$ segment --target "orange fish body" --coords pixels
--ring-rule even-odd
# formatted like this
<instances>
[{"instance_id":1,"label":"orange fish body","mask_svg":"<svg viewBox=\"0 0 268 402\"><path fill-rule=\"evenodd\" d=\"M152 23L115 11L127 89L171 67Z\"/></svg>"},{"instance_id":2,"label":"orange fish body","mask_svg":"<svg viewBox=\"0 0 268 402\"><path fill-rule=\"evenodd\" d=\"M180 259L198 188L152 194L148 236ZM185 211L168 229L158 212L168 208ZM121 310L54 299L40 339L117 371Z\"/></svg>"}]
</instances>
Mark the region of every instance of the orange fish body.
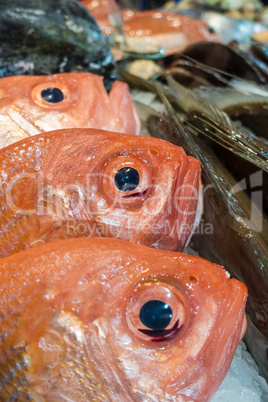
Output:
<instances>
[{"instance_id":1,"label":"orange fish body","mask_svg":"<svg viewBox=\"0 0 268 402\"><path fill-rule=\"evenodd\" d=\"M203 40L214 41L220 41L215 34L210 33L206 25L203 21L183 15L175 14L171 12L154 10L153 11L137 12L130 10L122 10L122 16L125 35L139 39L143 39L152 45L166 48L168 53L178 52L185 48L189 44Z\"/></svg>"},{"instance_id":2,"label":"orange fish body","mask_svg":"<svg viewBox=\"0 0 268 402\"><path fill-rule=\"evenodd\" d=\"M140 120L130 97L127 84L120 82L115 82L108 96L103 83L103 77L87 73L67 73L48 76L24 76L6 77L0 79L0 148L4 147L14 142L39 133L53 130L77 127L82 128L96 128L130 134L139 134L141 127Z\"/></svg>"},{"instance_id":3,"label":"orange fish body","mask_svg":"<svg viewBox=\"0 0 268 402\"><path fill-rule=\"evenodd\" d=\"M150 248L114 239L80 238L53 242L5 258L0 261L0 323L0 390L1 400L84 401L209 401L226 375L236 349L246 329L245 308L247 293L245 285L234 279L229 279L228 274L221 267L198 257Z\"/></svg>"},{"instance_id":4,"label":"orange fish body","mask_svg":"<svg viewBox=\"0 0 268 402\"><path fill-rule=\"evenodd\" d=\"M94 129L70 129L45 133L19 142L0 150L0 202L2 208L0 218L0 258L39 244L69 237L94 236L121 238L125 240L163 249L182 250L197 224L200 213L202 193L200 165L199 161L186 155L183 149L159 139L121 134Z\"/></svg>"}]
</instances>

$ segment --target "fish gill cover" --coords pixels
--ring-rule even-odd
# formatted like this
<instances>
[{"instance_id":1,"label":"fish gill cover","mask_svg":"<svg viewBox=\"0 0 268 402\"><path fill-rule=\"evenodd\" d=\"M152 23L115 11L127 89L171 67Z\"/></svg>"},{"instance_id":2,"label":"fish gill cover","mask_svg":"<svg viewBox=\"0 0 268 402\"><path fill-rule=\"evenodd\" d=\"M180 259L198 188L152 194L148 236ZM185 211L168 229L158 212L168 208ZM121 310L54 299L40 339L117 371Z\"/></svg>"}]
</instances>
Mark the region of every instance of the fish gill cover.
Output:
<instances>
[{"instance_id":1,"label":"fish gill cover","mask_svg":"<svg viewBox=\"0 0 268 402\"><path fill-rule=\"evenodd\" d=\"M59 72L80 71L88 71L101 75L107 78L115 78L114 62L113 57L106 39L94 19L84 7L75 0L30 0L26 2L22 0L15 0L10 4L4 0L0 0L0 76L24 74L32 75L37 74L51 74Z\"/></svg>"}]
</instances>

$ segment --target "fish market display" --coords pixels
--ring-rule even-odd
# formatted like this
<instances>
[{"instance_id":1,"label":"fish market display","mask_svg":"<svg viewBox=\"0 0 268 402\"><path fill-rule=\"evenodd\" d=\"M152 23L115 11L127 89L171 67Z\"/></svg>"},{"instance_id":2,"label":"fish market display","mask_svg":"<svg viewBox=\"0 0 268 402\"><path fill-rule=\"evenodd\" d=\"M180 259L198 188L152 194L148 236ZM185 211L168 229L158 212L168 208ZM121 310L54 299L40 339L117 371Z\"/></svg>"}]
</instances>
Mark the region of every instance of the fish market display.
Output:
<instances>
[{"instance_id":1,"label":"fish market display","mask_svg":"<svg viewBox=\"0 0 268 402\"><path fill-rule=\"evenodd\" d=\"M199 158L201 163L204 191L204 209L200 225L193 237L191 243L201 256L224 266L232 275L246 284L249 290L249 297L247 305L248 323L248 328L245 339L248 347L258 365L262 375L268 378L268 362L267 358L268 340L267 326L268 308L267 302L268 286L268 255L267 251L268 227L267 219L262 211L262 198L265 192L265 178L267 167L262 159L255 156L252 152L258 145L259 138L248 138L248 143L244 151L244 155L255 169L252 175L244 168L244 176L239 183L226 167L223 152L219 149L217 154L212 141L205 141L207 136L212 137L212 131L221 133L224 139L225 130L233 131L233 146L239 150L247 138L243 136L230 119L211 105L197 97L194 92L184 88L169 78L169 88L173 93L172 104L168 101L172 94L167 87L163 87L156 83L143 80L128 73L120 71L125 79L130 85L143 89L141 100L146 99L147 95L143 90L148 90L158 93L164 102L169 116L157 112L146 105L135 102L143 124L148 131L150 135L170 141L175 144L181 146L191 155ZM229 155L231 153L235 172L238 158L230 146ZM184 112L175 113L174 100L182 108ZM255 166L255 162L260 163L264 171ZM208 125L209 114L212 118Z\"/></svg>"},{"instance_id":2,"label":"fish market display","mask_svg":"<svg viewBox=\"0 0 268 402\"><path fill-rule=\"evenodd\" d=\"M193 236L193 244L202 256L225 266L232 275L246 284L249 290L249 297L247 305L248 323L248 330L246 334L246 341L250 351L258 364L263 375L268 379L268 361L266 352L268 348L267 319L267 309L268 277L267 273L268 261L267 245L268 233L267 221L259 209L244 191L243 182L237 183L222 162L208 146L197 136L190 136L186 128L182 126L166 98L166 104L169 115L170 122L177 123L176 137L171 129L162 130L162 138L168 139L178 145L183 146L190 153L199 157L203 170L204 198L204 213L202 217L202 223L207 230L198 232ZM261 171L251 177L253 187L261 183ZM150 130L158 135L161 131Z\"/></svg>"},{"instance_id":3,"label":"fish market display","mask_svg":"<svg viewBox=\"0 0 268 402\"><path fill-rule=\"evenodd\" d=\"M177 15L169 12L156 10L139 12L128 9L120 11L114 2L115 1L99 0L94 1L90 0L85 0L81 2L85 8L93 14L105 35L112 34L119 34L123 35L122 42L119 47L129 54L133 46L132 52L134 52L136 57L140 58L139 53L148 53L148 58L150 53L157 53L158 48L162 49L162 54L165 49L170 53L182 49L190 43L202 40L207 40L218 41L217 35L211 33L206 25L203 21L183 15ZM115 44L120 38L115 36ZM160 52L159 58L164 57ZM155 54L154 58L158 58Z\"/></svg>"},{"instance_id":4,"label":"fish market display","mask_svg":"<svg viewBox=\"0 0 268 402\"><path fill-rule=\"evenodd\" d=\"M229 276L222 268L198 257L150 248L114 239L90 239L78 238L49 243L0 260L1 316L0 335L0 394L2 400L40 400L149 401L208 401L216 391L226 374L238 344L247 328L244 310L248 290L243 284Z\"/></svg>"},{"instance_id":5,"label":"fish market display","mask_svg":"<svg viewBox=\"0 0 268 402\"><path fill-rule=\"evenodd\" d=\"M128 86L124 83L115 81L108 95L104 86L102 77L88 73L66 73L48 76L20 76L0 78L0 144L1 148L21 139L47 131L65 128L95 128L131 134L140 134L140 120L129 94Z\"/></svg>"},{"instance_id":6,"label":"fish market display","mask_svg":"<svg viewBox=\"0 0 268 402\"><path fill-rule=\"evenodd\" d=\"M1 229L0 246L0 258L38 244L68 237L91 236L114 237L158 248L174 250L182 250L198 223L202 208L202 188L200 178L200 162L194 158L188 157L182 149L162 140L115 133L92 129L70 129L41 134L18 142L0 150L1 181L0 194L1 210L0 225Z\"/></svg>"},{"instance_id":7,"label":"fish market display","mask_svg":"<svg viewBox=\"0 0 268 402\"><path fill-rule=\"evenodd\" d=\"M98 74L103 75L107 81L115 77L114 64L112 55L107 41L94 19L86 9L76 0L26 0L14 0L11 4L4 0L0 0L0 76L17 75L23 74L34 75L51 74L74 71L87 71Z\"/></svg>"}]
</instances>

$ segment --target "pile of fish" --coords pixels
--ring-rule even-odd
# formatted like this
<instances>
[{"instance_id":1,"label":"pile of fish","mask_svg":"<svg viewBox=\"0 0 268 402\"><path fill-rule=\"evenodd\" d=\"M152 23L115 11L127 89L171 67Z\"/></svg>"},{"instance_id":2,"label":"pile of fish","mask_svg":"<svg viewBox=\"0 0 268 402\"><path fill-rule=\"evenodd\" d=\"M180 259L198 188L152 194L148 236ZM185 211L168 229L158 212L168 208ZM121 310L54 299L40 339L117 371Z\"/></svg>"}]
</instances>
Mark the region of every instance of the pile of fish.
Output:
<instances>
[{"instance_id":1,"label":"pile of fish","mask_svg":"<svg viewBox=\"0 0 268 402\"><path fill-rule=\"evenodd\" d=\"M246 284L249 291L247 307L248 327L245 338L248 348L259 365L261 373L268 379L268 320L267 301L268 281L267 272L268 264L267 241L267 174L268 170L267 119L268 92L267 79L268 68L263 56L265 47L251 43L247 46L248 51L234 43L230 45L220 43L202 41L188 46L180 52L168 56L161 61L162 75L146 81L137 75L130 74L128 66L120 63L121 73L124 80L136 88L156 94L166 107L167 117L138 101L137 106L150 135L166 139L184 148L186 152L200 160L202 168L202 180L204 188L204 209L200 226L193 237L192 246L204 257L225 267L232 275ZM255 52L256 46L263 52Z\"/></svg>"},{"instance_id":2,"label":"pile of fish","mask_svg":"<svg viewBox=\"0 0 268 402\"><path fill-rule=\"evenodd\" d=\"M143 13L120 9L114 2L63 0L52 2L14 0L12 5L0 1L0 223L0 400L124 400L173 401L210 400L226 375L238 344L245 334L248 347L264 375L268 376L267 289L267 223L260 196L253 205L247 190L246 171L256 187L267 179L268 146L264 139L254 136L265 133L268 71L264 65L260 68L253 55L247 58L241 49L224 45L216 34L211 33L204 22L169 12L156 10ZM139 72L151 64L158 69L149 81L129 72L134 62L145 62ZM243 70L245 74L212 63L214 49ZM258 120L262 113L263 128L256 133L247 112L250 107ZM133 102L127 84L142 91L141 102ZM142 102L150 94L164 112L159 112ZM181 253L190 242L203 258ZM246 88L252 99L242 97L241 85ZM102 32L88 10L100 21ZM124 82L115 81L119 75Z\"/></svg>"}]
</instances>

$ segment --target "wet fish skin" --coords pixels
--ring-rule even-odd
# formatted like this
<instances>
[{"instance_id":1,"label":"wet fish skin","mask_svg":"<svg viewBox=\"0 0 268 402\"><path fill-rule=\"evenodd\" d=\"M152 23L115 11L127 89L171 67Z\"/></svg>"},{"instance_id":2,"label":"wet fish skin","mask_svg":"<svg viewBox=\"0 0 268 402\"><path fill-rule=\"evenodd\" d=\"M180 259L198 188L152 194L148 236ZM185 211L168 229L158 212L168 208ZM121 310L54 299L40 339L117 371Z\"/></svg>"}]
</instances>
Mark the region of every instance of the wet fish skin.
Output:
<instances>
[{"instance_id":1,"label":"wet fish skin","mask_svg":"<svg viewBox=\"0 0 268 402\"><path fill-rule=\"evenodd\" d=\"M0 0L0 76L17 75L25 74L32 75L52 74L73 71L71 70L87 71L102 75L108 80L116 77L113 58L107 42L94 19L86 9L76 0L49 0L45 1L39 0L30 0L26 2L22 0L14 0L11 5L4 0Z\"/></svg>"},{"instance_id":2,"label":"wet fish skin","mask_svg":"<svg viewBox=\"0 0 268 402\"><path fill-rule=\"evenodd\" d=\"M72 237L89 236L116 237L158 248L177 250L182 250L197 224L199 218L202 193L200 163L194 158L188 157L182 149L164 141L94 129L66 129L38 135L21 141L0 150L1 181L0 194L1 209L0 224L1 231L0 244L0 256L3 257L41 243ZM117 188L114 181L116 173L125 166L136 169L139 175L139 182L133 190L123 191Z\"/></svg>"},{"instance_id":3,"label":"wet fish skin","mask_svg":"<svg viewBox=\"0 0 268 402\"><path fill-rule=\"evenodd\" d=\"M58 400L68 397L72 400L115 401L119 399L125 401L142 400L155 401L191 401L210 400L226 374L237 346L244 333L246 325L244 312L247 294L246 286L234 279L229 279L227 274L221 267L200 258L183 254L154 249L114 239L79 238L54 242L15 254L0 261L1 315L0 360L0 396L5 399ZM172 319L164 328L169 334L157 335L140 320L139 313L144 303L156 299L168 304L172 310ZM147 328L151 333L141 332Z\"/></svg>"},{"instance_id":4,"label":"wet fish skin","mask_svg":"<svg viewBox=\"0 0 268 402\"><path fill-rule=\"evenodd\" d=\"M103 77L88 73L64 73L47 76L19 76L0 78L0 148L27 137L43 132L66 128L96 128L131 134L140 134L140 120L130 96L127 84L117 81L113 83L109 96L103 84ZM42 91L50 88L59 89L63 97L61 101L54 103L48 101L42 97Z\"/></svg>"}]
</instances>

